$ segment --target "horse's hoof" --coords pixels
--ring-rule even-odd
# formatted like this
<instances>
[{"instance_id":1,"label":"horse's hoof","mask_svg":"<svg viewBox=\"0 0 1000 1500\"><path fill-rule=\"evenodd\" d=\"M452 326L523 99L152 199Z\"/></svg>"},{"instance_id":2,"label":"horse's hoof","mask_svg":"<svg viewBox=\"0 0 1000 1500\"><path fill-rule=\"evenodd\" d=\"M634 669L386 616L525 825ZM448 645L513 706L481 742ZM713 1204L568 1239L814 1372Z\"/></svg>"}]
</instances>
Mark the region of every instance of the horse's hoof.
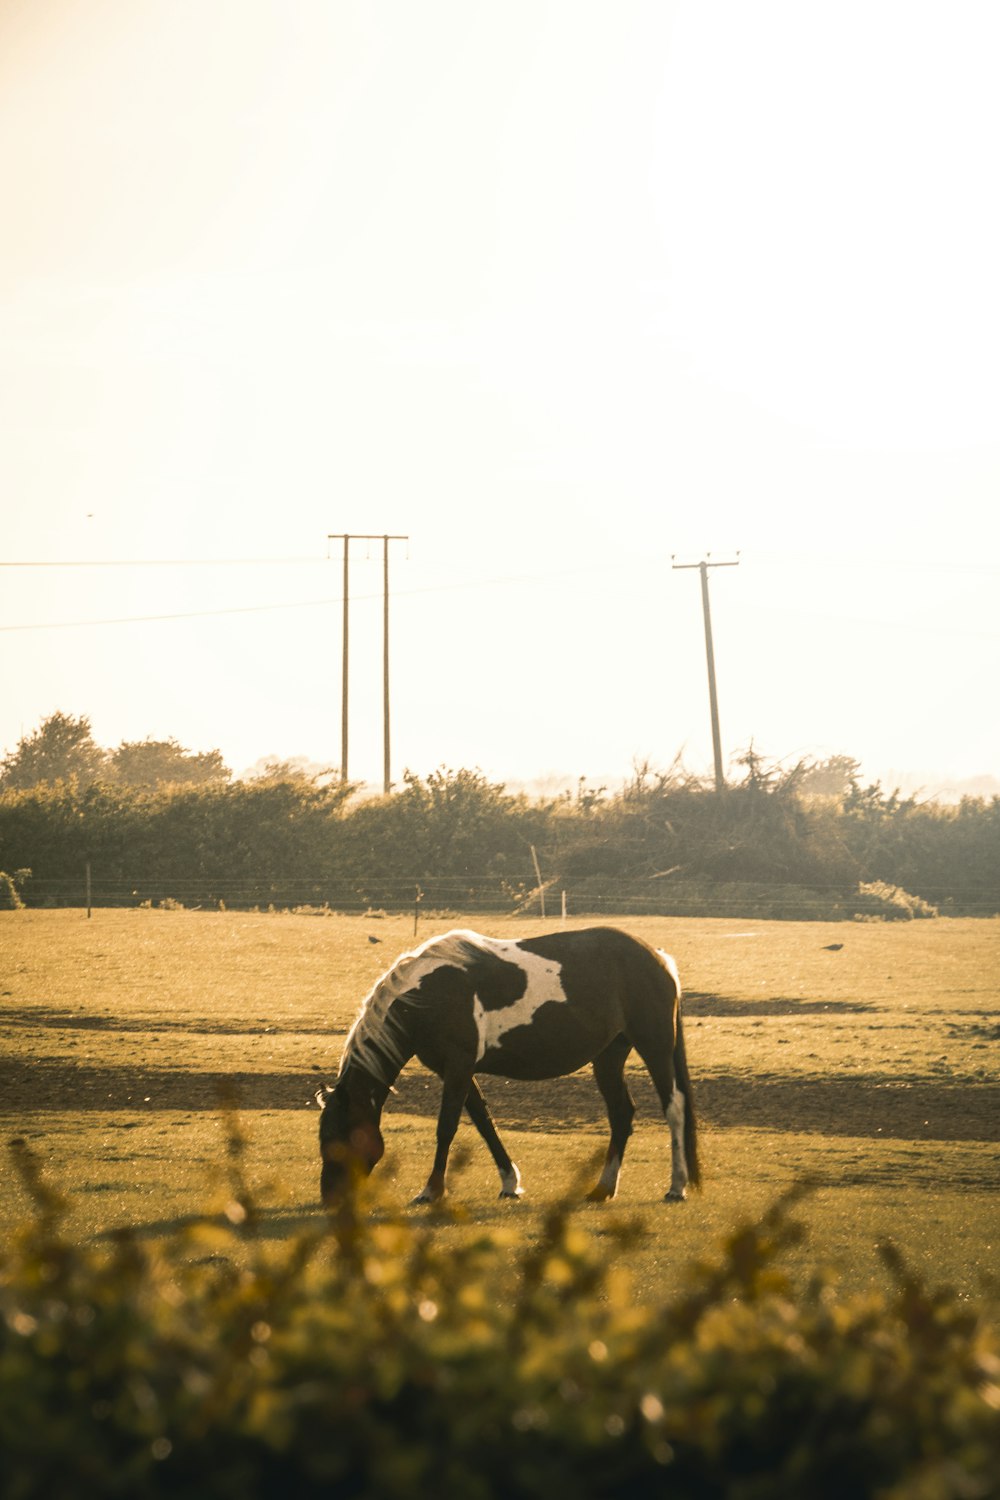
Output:
<instances>
[{"instance_id":1,"label":"horse's hoof","mask_svg":"<svg viewBox=\"0 0 1000 1500\"><path fill-rule=\"evenodd\" d=\"M507 1200L517 1202L523 1197L523 1189L519 1188L515 1190L501 1190L498 1196L500 1201Z\"/></svg>"},{"instance_id":2,"label":"horse's hoof","mask_svg":"<svg viewBox=\"0 0 1000 1500\"><path fill-rule=\"evenodd\" d=\"M666 1193L663 1200L668 1203L678 1203L686 1201L686 1190L681 1190L679 1193L672 1190Z\"/></svg>"},{"instance_id":3,"label":"horse's hoof","mask_svg":"<svg viewBox=\"0 0 1000 1500\"><path fill-rule=\"evenodd\" d=\"M586 1195L586 1201L596 1203L601 1203L609 1201L615 1197L615 1192L609 1189L603 1185L599 1184Z\"/></svg>"}]
</instances>

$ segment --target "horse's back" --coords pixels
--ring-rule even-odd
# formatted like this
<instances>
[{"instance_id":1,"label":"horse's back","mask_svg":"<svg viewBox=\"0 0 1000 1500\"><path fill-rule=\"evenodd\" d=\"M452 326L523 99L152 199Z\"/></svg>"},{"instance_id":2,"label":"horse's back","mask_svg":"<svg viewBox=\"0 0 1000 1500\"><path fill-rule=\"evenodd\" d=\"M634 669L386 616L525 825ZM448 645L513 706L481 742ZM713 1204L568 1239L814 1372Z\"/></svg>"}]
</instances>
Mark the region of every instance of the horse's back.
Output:
<instances>
[{"instance_id":1,"label":"horse's back","mask_svg":"<svg viewBox=\"0 0 1000 1500\"><path fill-rule=\"evenodd\" d=\"M659 997L675 1002L680 996L680 983L676 964L671 956L621 929L607 926L555 932L538 937L519 940L518 947L558 962L567 978L572 975L581 994L606 992L610 989L622 990L626 993L648 992L652 1001Z\"/></svg>"},{"instance_id":2,"label":"horse's back","mask_svg":"<svg viewBox=\"0 0 1000 1500\"><path fill-rule=\"evenodd\" d=\"M516 1006L493 1008L484 992L485 1010L478 1013L481 1041L478 1071L527 1079L561 1076L592 1061L621 1034L635 1041L655 1029L672 1038L677 990L670 973L654 949L617 928L595 927L520 939L505 953L506 960L523 963L526 987Z\"/></svg>"},{"instance_id":3,"label":"horse's back","mask_svg":"<svg viewBox=\"0 0 1000 1500\"><path fill-rule=\"evenodd\" d=\"M367 1037L385 1048L396 1038L398 1059L414 1054L442 1077L470 1058L476 1071L523 1079L563 1076L592 1061L620 1034L640 1048L655 1033L672 1044L677 987L671 970L652 946L613 926L553 931L536 937L492 938L461 929L430 939L412 954L404 955L376 986L350 1045L358 1052Z\"/></svg>"}]
</instances>

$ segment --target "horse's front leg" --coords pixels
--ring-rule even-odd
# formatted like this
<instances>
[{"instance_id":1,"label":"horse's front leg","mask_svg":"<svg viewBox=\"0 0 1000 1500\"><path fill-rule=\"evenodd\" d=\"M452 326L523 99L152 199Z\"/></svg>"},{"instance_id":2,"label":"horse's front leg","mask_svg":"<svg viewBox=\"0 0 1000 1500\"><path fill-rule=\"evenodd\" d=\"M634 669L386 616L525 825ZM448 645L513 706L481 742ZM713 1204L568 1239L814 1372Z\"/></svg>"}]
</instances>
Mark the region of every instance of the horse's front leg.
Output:
<instances>
[{"instance_id":1,"label":"horse's front leg","mask_svg":"<svg viewBox=\"0 0 1000 1500\"><path fill-rule=\"evenodd\" d=\"M523 1195L519 1170L508 1154L498 1134L488 1105L474 1077L472 1078L465 1102L467 1112L488 1147L499 1172L501 1184L500 1199L516 1199Z\"/></svg>"},{"instance_id":2,"label":"horse's front leg","mask_svg":"<svg viewBox=\"0 0 1000 1500\"><path fill-rule=\"evenodd\" d=\"M437 1147L432 1169L426 1185L414 1200L414 1204L424 1204L440 1201L446 1194L446 1172L448 1156L472 1080L471 1075L465 1075L458 1079L452 1078L444 1080L437 1126Z\"/></svg>"}]
</instances>

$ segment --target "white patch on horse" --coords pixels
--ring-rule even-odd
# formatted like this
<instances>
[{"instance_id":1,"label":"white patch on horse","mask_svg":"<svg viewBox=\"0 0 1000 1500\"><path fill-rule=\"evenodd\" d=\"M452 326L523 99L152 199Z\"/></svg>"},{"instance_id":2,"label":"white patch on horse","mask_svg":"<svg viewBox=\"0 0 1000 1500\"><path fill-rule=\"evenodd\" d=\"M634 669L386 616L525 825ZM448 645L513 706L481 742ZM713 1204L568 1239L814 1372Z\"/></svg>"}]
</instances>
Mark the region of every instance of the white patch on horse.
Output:
<instances>
[{"instance_id":1,"label":"white patch on horse","mask_svg":"<svg viewBox=\"0 0 1000 1500\"><path fill-rule=\"evenodd\" d=\"M622 1163L621 1159L617 1154L609 1153L599 1179L599 1188L605 1192L610 1199L616 1197Z\"/></svg>"},{"instance_id":2,"label":"white patch on horse","mask_svg":"<svg viewBox=\"0 0 1000 1500\"><path fill-rule=\"evenodd\" d=\"M685 1097L675 1084L673 1089L670 1103L665 1112L665 1117L670 1130L672 1166L671 1186L667 1195L668 1200L683 1200L686 1196L686 1191L689 1178L684 1143Z\"/></svg>"},{"instance_id":3,"label":"white patch on horse","mask_svg":"<svg viewBox=\"0 0 1000 1500\"><path fill-rule=\"evenodd\" d=\"M340 1063L341 1074L348 1062L353 1062L389 1085L409 1058L409 1053L394 1034L390 1011L393 1002L401 996L417 989L425 977L440 968L449 966L465 968L475 952L484 948L495 949L499 945L469 930L455 930L442 936L430 938L412 952L402 955L392 967L380 977L362 1004L361 1010L348 1035ZM391 1078L387 1077L386 1058L394 1069Z\"/></svg>"},{"instance_id":4,"label":"white patch on horse","mask_svg":"<svg viewBox=\"0 0 1000 1500\"><path fill-rule=\"evenodd\" d=\"M487 1010L476 995L473 1001L473 1014L477 1029L479 1043L476 1061L480 1064L488 1051L500 1046L505 1032L530 1024L541 1006L551 1002L564 1003L568 1000L561 981L561 964L526 951L517 941L481 939L482 945L499 958L520 968L526 978L525 993L517 1000L504 1008Z\"/></svg>"},{"instance_id":5,"label":"white patch on horse","mask_svg":"<svg viewBox=\"0 0 1000 1500\"><path fill-rule=\"evenodd\" d=\"M661 949L656 950L659 957L670 974L675 984L677 997L680 998L681 994L681 984L678 967L673 956Z\"/></svg>"},{"instance_id":6,"label":"white patch on horse","mask_svg":"<svg viewBox=\"0 0 1000 1500\"><path fill-rule=\"evenodd\" d=\"M523 1189L521 1185L521 1175L516 1165L512 1163L509 1172L501 1172L500 1176L501 1182L500 1198L517 1198L523 1196Z\"/></svg>"}]
</instances>

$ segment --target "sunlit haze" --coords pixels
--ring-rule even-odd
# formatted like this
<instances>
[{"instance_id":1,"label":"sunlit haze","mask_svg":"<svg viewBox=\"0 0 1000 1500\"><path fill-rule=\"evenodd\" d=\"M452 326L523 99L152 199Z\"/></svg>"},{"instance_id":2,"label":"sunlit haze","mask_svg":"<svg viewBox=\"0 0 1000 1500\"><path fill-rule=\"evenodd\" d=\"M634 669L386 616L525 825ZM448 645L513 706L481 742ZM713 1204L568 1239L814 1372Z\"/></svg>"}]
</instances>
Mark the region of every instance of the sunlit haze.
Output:
<instances>
[{"instance_id":1,"label":"sunlit haze","mask_svg":"<svg viewBox=\"0 0 1000 1500\"><path fill-rule=\"evenodd\" d=\"M408 536L390 545L392 774L472 765L505 782L622 781L636 760L709 771L712 757L699 574L676 562L734 561L709 573L723 745L727 762L751 744L775 761L845 752L882 780L908 773L935 785L1000 775L1000 281L999 136L1000 8L983 3L637 3L295 0L0 0L0 755L54 711L89 715L98 744L173 736L191 750L218 748L237 774L267 755L338 766L341 756L341 533ZM382 542L351 544L350 776L382 779Z\"/></svg>"}]
</instances>

